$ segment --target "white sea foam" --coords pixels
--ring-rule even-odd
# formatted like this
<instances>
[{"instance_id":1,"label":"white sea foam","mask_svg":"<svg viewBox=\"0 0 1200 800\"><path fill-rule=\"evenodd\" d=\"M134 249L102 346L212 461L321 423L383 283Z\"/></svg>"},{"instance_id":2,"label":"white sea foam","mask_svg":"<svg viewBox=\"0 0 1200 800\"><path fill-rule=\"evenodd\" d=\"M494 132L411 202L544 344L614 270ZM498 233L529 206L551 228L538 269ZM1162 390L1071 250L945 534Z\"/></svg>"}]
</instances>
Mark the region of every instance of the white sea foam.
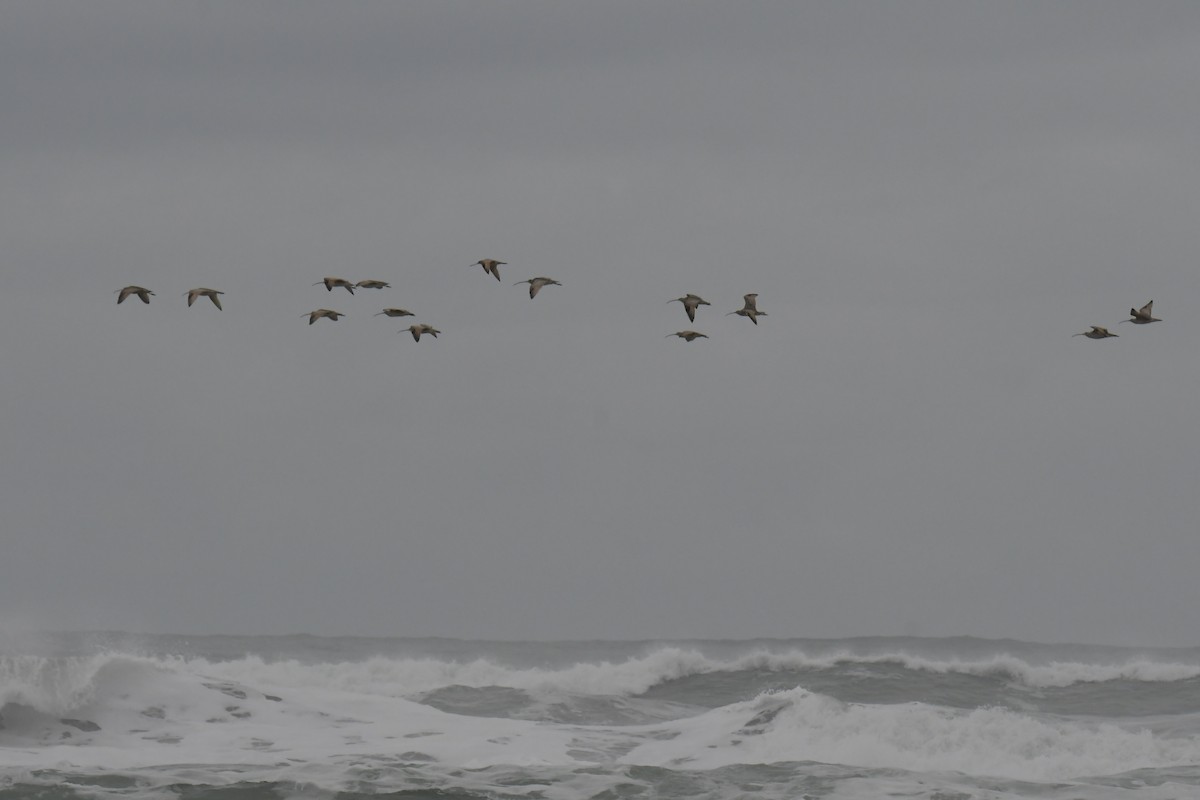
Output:
<instances>
[{"instance_id":1,"label":"white sea foam","mask_svg":"<svg viewBox=\"0 0 1200 800\"><path fill-rule=\"evenodd\" d=\"M432 781L459 771L506 768L571 771L593 766L613 772L635 765L694 771L736 764L806 762L1044 781L1200 763L1200 738L991 708L957 710L917 703L889 705L848 704L798 688L732 704L687 718L646 725L575 725L453 715L407 699L402 695L450 684L521 685L532 691L575 691L596 694L635 693L665 679L718 669L795 668L795 657L758 655L730 662L714 661L689 650L666 648L640 659L551 670L506 668L484 660L463 663L381 658L349 664L303 664L293 661L268 662L252 657L223 662L110 654L74 659L2 661L3 728L0 732L0 777L15 780L38 769L114 770L152 774L157 785L195 780L206 782L254 780L303 782L339 791L360 769L394 777L400 787L417 771Z\"/></svg>"},{"instance_id":2,"label":"white sea foam","mask_svg":"<svg viewBox=\"0 0 1200 800\"><path fill-rule=\"evenodd\" d=\"M624 762L666 765L676 768L711 769L732 764L810 761L866 767L989 775L1020 780L1059 780L1088 775L1107 775L1143 768L1200 764L1200 737L1160 738L1145 730L1128 730L1112 724L1093 724L990 708L963 711L913 703L880 706L843 703L799 688L729 705L674 724L678 736L646 742L623 757Z\"/></svg>"},{"instance_id":3,"label":"white sea foam","mask_svg":"<svg viewBox=\"0 0 1200 800\"><path fill-rule=\"evenodd\" d=\"M342 775L346 764L383 753L420 752L420 760L451 763L460 768L480 768L496 764L527 765L573 762L567 753L571 732L524 721L458 717L400 698L317 687L284 697L164 662L150 665L131 659L99 659L104 663L86 680L84 667L61 696L30 702L31 692L14 692L4 707L4 729L0 731L0 767L139 769L173 764L238 765L277 769L280 764L328 763L332 775Z\"/></svg>"}]
</instances>

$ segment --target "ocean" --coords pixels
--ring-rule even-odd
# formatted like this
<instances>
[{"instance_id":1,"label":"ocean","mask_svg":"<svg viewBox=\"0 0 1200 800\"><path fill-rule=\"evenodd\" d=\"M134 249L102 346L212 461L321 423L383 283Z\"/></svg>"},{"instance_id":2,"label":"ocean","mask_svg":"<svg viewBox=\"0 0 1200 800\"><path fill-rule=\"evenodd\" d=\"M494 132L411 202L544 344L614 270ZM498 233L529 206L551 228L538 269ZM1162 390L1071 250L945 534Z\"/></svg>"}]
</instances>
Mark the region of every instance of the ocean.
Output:
<instances>
[{"instance_id":1,"label":"ocean","mask_svg":"<svg viewBox=\"0 0 1200 800\"><path fill-rule=\"evenodd\" d=\"M827 640L489 642L423 638L174 636L110 633L0 635L0 800L97 798L255 800L391 797L454 799L869 798L1100 800L1200 798L1200 648L1144 649L960 638L863 638Z\"/></svg>"}]
</instances>

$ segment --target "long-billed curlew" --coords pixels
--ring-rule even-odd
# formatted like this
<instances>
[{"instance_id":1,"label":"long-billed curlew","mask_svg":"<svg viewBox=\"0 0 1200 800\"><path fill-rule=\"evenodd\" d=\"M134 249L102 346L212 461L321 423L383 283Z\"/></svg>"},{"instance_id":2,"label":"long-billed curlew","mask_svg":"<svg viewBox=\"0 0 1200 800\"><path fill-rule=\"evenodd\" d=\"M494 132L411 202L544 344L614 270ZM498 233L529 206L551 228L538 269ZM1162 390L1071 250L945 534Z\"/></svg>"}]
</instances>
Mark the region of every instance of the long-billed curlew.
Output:
<instances>
[{"instance_id":1,"label":"long-billed curlew","mask_svg":"<svg viewBox=\"0 0 1200 800\"><path fill-rule=\"evenodd\" d=\"M683 330L672 334L668 334L665 338L669 338L672 336L676 336L688 342L693 341L698 338L708 338L707 335L691 330Z\"/></svg>"},{"instance_id":2,"label":"long-billed curlew","mask_svg":"<svg viewBox=\"0 0 1200 800\"><path fill-rule=\"evenodd\" d=\"M390 288L390 284L384 281L380 280L369 279L360 281L355 284L355 288L362 288L375 289Z\"/></svg>"},{"instance_id":3,"label":"long-billed curlew","mask_svg":"<svg viewBox=\"0 0 1200 800\"><path fill-rule=\"evenodd\" d=\"M188 306L191 307L197 297L208 297L218 309L223 309L219 297L223 292L216 290L205 288L195 288L186 293Z\"/></svg>"},{"instance_id":4,"label":"long-billed curlew","mask_svg":"<svg viewBox=\"0 0 1200 800\"><path fill-rule=\"evenodd\" d=\"M402 308L386 308L375 314L377 316L382 314L391 317L413 316L414 313Z\"/></svg>"},{"instance_id":5,"label":"long-billed curlew","mask_svg":"<svg viewBox=\"0 0 1200 800\"><path fill-rule=\"evenodd\" d=\"M136 294L146 305L150 302L149 297L156 294L149 290L139 286L130 285L115 291L119 293L117 303L119 304L132 294Z\"/></svg>"},{"instance_id":6,"label":"long-billed curlew","mask_svg":"<svg viewBox=\"0 0 1200 800\"><path fill-rule=\"evenodd\" d=\"M1121 321L1123 322L1131 322L1135 324L1148 324L1153 322L1162 321L1160 318L1156 318L1152 316L1153 301L1151 301L1139 309L1130 308L1131 319Z\"/></svg>"},{"instance_id":7,"label":"long-billed curlew","mask_svg":"<svg viewBox=\"0 0 1200 800\"><path fill-rule=\"evenodd\" d=\"M498 266L507 264L507 262L502 262L492 259L482 259L471 266L480 265L486 273L492 274L498 282L502 279L499 274Z\"/></svg>"},{"instance_id":8,"label":"long-billed curlew","mask_svg":"<svg viewBox=\"0 0 1200 800\"><path fill-rule=\"evenodd\" d=\"M317 285L324 284L328 291L332 291L333 287L342 287L352 294L354 293L354 284L347 280L334 277L326 277L312 285Z\"/></svg>"},{"instance_id":9,"label":"long-billed curlew","mask_svg":"<svg viewBox=\"0 0 1200 800\"><path fill-rule=\"evenodd\" d=\"M697 309L699 305L712 305L697 295L689 293L683 297L677 298L668 302L681 302L687 314L690 321L694 322Z\"/></svg>"},{"instance_id":10,"label":"long-billed curlew","mask_svg":"<svg viewBox=\"0 0 1200 800\"><path fill-rule=\"evenodd\" d=\"M767 313L757 310L756 303L757 293L744 294L744 307L733 312L729 312L725 315L730 315L734 314L750 318L753 323L757 325L757 317L767 315Z\"/></svg>"},{"instance_id":11,"label":"long-billed curlew","mask_svg":"<svg viewBox=\"0 0 1200 800\"><path fill-rule=\"evenodd\" d=\"M555 280L543 277L538 277L515 283L514 286L526 283L530 284L529 295L531 299L535 297L543 286L554 285L561 286L562 284Z\"/></svg>"},{"instance_id":12,"label":"long-billed curlew","mask_svg":"<svg viewBox=\"0 0 1200 800\"><path fill-rule=\"evenodd\" d=\"M322 308L308 313L309 319L309 324L311 325L317 320L321 318L328 318L336 322L341 316L345 316L345 314L328 309Z\"/></svg>"},{"instance_id":13,"label":"long-billed curlew","mask_svg":"<svg viewBox=\"0 0 1200 800\"><path fill-rule=\"evenodd\" d=\"M413 337L415 341L419 342L422 334L429 334L436 339L441 332L429 324L415 324L404 330L409 331ZM399 333L404 333L402 329Z\"/></svg>"},{"instance_id":14,"label":"long-billed curlew","mask_svg":"<svg viewBox=\"0 0 1200 800\"><path fill-rule=\"evenodd\" d=\"M1117 334L1111 333L1104 327L1100 326L1092 326L1090 331L1074 334L1071 336L1084 336L1093 339L1101 339L1111 337L1117 337Z\"/></svg>"}]
</instances>

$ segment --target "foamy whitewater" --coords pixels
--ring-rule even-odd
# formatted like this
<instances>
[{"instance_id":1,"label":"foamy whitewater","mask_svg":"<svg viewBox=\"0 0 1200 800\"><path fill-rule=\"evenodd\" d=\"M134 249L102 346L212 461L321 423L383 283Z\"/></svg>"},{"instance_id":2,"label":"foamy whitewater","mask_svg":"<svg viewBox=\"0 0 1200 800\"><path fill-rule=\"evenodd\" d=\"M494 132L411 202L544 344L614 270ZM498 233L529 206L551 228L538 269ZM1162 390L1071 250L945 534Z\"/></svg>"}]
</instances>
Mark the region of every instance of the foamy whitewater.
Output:
<instances>
[{"instance_id":1,"label":"foamy whitewater","mask_svg":"<svg viewBox=\"0 0 1200 800\"><path fill-rule=\"evenodd\" d=\"M389 793L408 798L926 798L942 800L1033 798L1072 800L1200 798L1200 649L1144 650L972 639L885 638L830 640L515 643L422 639L138 636L113 634L0 635L0 800L112 797L223 800L353 797Z\"/></svg>"}]
</instances>

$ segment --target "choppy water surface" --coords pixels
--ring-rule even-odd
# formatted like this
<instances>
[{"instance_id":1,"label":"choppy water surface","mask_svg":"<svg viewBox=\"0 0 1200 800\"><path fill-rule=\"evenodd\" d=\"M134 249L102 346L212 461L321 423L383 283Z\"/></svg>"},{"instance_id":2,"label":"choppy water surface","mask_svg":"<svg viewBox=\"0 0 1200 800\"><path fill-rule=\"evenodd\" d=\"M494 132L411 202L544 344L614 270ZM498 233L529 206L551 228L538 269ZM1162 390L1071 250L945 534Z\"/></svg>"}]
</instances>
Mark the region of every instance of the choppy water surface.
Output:
<instances>
[{"instance_id":1,"label":"choppy water surface","mask_svg":"<svg viewBox=\"0 0 1200 800\"><path fill-rule=\"evenodd\" d=\"M0 638L0 800L112 797L235 800L392 794L416 798L738 798L1032 798L1072 800L1200 798L1200 649L1144 650L981 640L894 638L827 640L515 643L420 639L135 636L122 634L55 634Z\"/></svg>"}]
</instances>

